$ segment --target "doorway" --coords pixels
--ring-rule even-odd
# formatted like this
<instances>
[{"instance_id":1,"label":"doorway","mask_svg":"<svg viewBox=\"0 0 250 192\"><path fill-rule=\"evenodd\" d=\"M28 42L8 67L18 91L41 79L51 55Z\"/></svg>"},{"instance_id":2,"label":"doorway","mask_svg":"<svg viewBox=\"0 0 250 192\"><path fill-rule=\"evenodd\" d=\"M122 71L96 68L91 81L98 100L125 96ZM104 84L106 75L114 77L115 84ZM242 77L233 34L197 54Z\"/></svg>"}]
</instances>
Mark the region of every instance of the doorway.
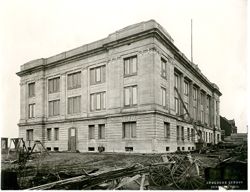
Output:
<instances>
[{"instance_id":1,"label":"doorway","mask_svg":"<svg viewBox=\"0 0 250 192\"><path fill-rule=\"evenodd\" d=\"M70 129L69 127L68 136L68 151L76 151L76 145L77 135L77 131L75 127L71 127Z\"/></svg>"}]
</instances>

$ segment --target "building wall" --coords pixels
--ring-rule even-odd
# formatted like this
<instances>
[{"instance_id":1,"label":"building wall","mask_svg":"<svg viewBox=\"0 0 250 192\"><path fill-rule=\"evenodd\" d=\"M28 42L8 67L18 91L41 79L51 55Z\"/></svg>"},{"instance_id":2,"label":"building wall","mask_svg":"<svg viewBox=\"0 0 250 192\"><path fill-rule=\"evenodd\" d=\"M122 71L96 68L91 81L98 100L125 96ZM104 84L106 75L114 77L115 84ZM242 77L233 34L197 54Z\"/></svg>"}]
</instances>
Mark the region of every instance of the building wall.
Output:
<instances>
[{"instance_id":1,"label":"building wall","mask_svg":"<svg viewBox=\"0 0 250 192\"><path fill-rule=\"evenodd\" d=\"M51 63L51 67L49 66L42 70L21 76L21 111L19 136L26 138L27 129L34 129L34 140L42 140L46 146L52 149L59 146L60 150L68 150L69 128L75 127L77 131L77 136L76 149L82 151L88 151L90 147L94 147L96 152L98 146L104 146L107 151L113 152L123 152L125 147L133 146L135 152L165 152L168 146L170 151L176 151L178 147L182 150L194 149L194 142L190 142L186 140L180 142L176 140L176 125L183 126L186 134L187 127L192 127L185 115L184 119L176 115L174 98L176 93L174 89L175 83L174 73L178 70L181 75L180 93L185 102L190 99L188 108L192 117L192 85L196 84L199 89L199 93L202 89L211 99L209 113L210 125L200 124L197 128L204 133L204 139L207 142L218 143L217 134L220 134L219 111L219 96L205 84L177 58L170 48L153 36L146 38L105 49L105 51L99 52L91 56L76 60L67 59L76 53L81 53L81 49L79 48L45 59L47 63ZM106 109L98 111L90 111L90 94L98 92L106 92ZM124 107L124 87L137 85L137 105L130 107ZM105 65L105 71L106 77L105 81L99 84L90 85L90 69ZM122 128L123 122L129 122L136 121L137 125L136 134L136 138L130 139L122 139ZM124 76L124 59L132 56L137 56L137 74L130 76ZM96 129L99 124L105 124L105 139L88 139L88 125L95 125ZM76 114L68 114L68 97L81 96L80 112ZM79 88L68 90L68 75L75 72L81 72L81 85ZM49 102L60 98L60 114L56 116L49 116ZM49 80L56 77L60 77L60 91L55 93L48 93L48 84ZM46 141L46 130L51 127L53 139L54 128L59 128L59 141ZM183 96L184 78L190 79L190 93L189 98ZM169 122L171 129L171 135L170 139L163 138L164 122ZM161 59L167 60L167 79L161 77ZM28 84L35 81L35 97L28 97ZM28 118L28 107L31 103L35 103L35 118ZM167 94L166 99L166 107L162 106L161 87L166 89ZM33 62L34 66L38 66L45 61L41 59ZM213 141L206 139L206 133L214 135ZM62 58L60 65L53 67L53 63ZM125 32L116 33L116 39L119 35L123 36L129 35ZM98 47L98 42L94 42L88 47ZM22 66L22 70L32 65L32 62ZM198 93L198 112L200 109L200 98ZM181 105L181 114L184 114L184 110ZM114 34L109 36L111 39L115 37ZM127 30L131 32L132 28Z\"/></svg>"}]
</instances>

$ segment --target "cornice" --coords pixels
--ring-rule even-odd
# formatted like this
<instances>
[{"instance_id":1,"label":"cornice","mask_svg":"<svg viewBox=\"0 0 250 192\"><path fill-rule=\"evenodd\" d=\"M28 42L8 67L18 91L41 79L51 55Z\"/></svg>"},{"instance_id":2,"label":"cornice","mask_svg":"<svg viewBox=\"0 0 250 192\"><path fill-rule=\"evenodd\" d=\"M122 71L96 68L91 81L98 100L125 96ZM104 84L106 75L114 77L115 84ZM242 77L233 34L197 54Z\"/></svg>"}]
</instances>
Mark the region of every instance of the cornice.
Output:
<instances>
[{"instance_id":1,"label":"cornice","mask_svg":"<svg viewBox=\"0 0 250 192\"><path fill-rule=\"evenodd\" d=\"M111 49L125 45L148 38L153 37L157 39L173 52L174 58L176 59L193 74L199 78L203 83L209 87L214 91L221 96L221 94L218 88L214 87L212 83L207 79L199 72L194 67L191 63L178 49L173 43L172 40L167 37L164 31L159 27L154 27L125 37L110 41L108 37L102 41L100 41L100 45L90 50L84 51L68 57L66 57L66 53L62 54L62 58L48 64L48 58L44 60L43 64L38 66L33 67L25 70L23 70L15 74L21 77L25 75L44 70L56 67L84 59L89 57L107 52Z\"/></svg>"}]
</instances>

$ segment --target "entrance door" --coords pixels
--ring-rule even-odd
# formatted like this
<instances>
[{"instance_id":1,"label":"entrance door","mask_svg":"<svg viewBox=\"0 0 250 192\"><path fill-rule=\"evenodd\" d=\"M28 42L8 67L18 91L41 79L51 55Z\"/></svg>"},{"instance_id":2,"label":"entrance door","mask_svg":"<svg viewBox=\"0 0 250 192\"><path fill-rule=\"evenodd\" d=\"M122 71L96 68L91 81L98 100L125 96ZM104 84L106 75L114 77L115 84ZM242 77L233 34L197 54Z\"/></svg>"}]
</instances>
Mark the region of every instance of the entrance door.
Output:
<instances>
[{"instance_id":1,"label":"entrance door","mask_svg":"<svg viewBox=\"0 0 250 192\"><path fill-rule=\"evenodd\" d=\"M76 128L72 127L73 128L69 128L68 135L69 135L68 140L68 150L71 151L76 151L76 143L77 133Z\"/></svg>"}]
</instances>

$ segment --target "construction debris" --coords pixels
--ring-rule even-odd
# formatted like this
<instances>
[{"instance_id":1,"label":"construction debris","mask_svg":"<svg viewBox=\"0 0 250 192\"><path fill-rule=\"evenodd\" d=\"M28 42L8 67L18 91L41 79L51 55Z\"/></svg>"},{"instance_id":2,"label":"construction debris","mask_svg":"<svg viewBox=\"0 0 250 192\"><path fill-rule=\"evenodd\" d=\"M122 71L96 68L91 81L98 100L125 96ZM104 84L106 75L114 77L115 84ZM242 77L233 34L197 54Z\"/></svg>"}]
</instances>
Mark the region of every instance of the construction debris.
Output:
<instances>
[{"instance_id":1,"label":"construction debris","mask_svg":"<svg viewBox=\"0 0 250 192\"><path fill-rule=\"evenodd\" d=\"M159 154L107 154L93 153L89 154L81 153L51 153L50 156L43 152L30 154L29 159L24 166L20 166L20 162L12 163L3 158L2 165L13 169L6 170L5 174L16 172L17 182L20 189L70 189L74 190L79 189L106 189L110 190L117 189L134 189L138 190L153 189L191 189L210 189L215 186L207 182L214 182L213 175L223 174L222 170L231 171L228 165L244 167L247 161L246 150L242 150L240 154L236 151L240 149L221 150L217 149L212 152L209 147L207 152L203 154L195 153L170 153L161 155ZM5 189L12 189L11 186L5 186ZM244 188L245 180L240 187ZM234 154L234 156L229 155Z\"/></svg>"}]
</instances>

